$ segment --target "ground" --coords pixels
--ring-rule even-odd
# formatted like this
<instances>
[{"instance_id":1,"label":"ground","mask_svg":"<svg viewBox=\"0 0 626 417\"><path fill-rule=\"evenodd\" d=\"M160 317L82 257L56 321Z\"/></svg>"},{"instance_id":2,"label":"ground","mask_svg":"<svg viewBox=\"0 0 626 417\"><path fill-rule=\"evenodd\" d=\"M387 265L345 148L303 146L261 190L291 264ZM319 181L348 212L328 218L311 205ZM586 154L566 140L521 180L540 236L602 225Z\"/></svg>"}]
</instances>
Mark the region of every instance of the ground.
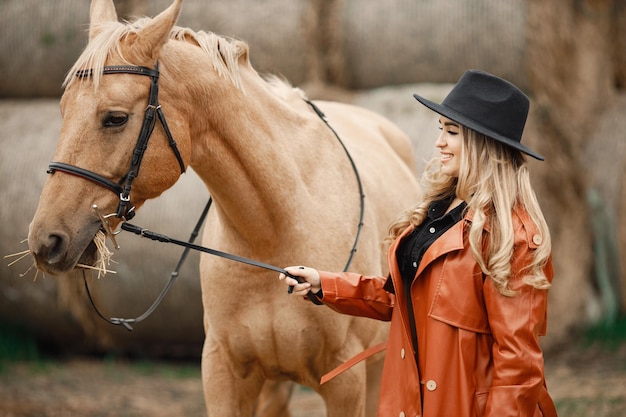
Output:
<instances>
[{"instance_id":1,"label":"ground","mask_svg":"<svg viewBox=\"0 0 626 417\"><path fill-rule=\"evenodd\" d=\"M174 416L205 417L199 369L198 364L145 361L133 361L117 358L72 358L60 361L50 359L23 362L5 363L0 369L0 417L170 417ZM614 347L578 346L546 354L546 375L550 392L555 400L561 417L621 417L626 415L626 342ZM300 387L294 395L290 407L293 417L321 417L325 415L325 408L320 398L309 389Z\"/></svg>"}]
</instances>

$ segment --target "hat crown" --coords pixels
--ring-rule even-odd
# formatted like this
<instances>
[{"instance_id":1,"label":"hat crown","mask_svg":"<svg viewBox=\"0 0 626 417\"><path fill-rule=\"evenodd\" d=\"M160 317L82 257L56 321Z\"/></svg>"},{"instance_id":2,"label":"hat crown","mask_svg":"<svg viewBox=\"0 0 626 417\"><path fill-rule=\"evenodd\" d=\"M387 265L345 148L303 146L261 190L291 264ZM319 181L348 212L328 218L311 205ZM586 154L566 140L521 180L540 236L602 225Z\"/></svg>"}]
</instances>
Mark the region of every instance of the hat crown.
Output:
<instances>
[{"instance_id":1,"label":"hat crown","mask_svg":"<svg viewBox=\"0 0 626 417\"><path fill-rule=\"evenodd\" d=\"M462 114L476 123L496 133L519 143L521 140L529 109L529 99L525 94L510 82L481 71L471 70L464 74L441 104L458 113Z\"/></svg>"}]
</instances>

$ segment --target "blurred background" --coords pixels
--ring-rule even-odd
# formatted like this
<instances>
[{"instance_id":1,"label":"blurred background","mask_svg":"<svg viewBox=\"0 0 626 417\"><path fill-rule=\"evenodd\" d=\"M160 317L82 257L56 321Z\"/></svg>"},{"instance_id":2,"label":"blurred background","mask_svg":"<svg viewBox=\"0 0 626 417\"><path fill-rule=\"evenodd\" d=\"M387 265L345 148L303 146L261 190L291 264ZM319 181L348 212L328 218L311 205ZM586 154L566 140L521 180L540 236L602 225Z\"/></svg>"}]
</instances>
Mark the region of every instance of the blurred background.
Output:
<instances>
[{"instance_id":1,"label":"blurred background","mask_svg":"<svg viewBox=\"0 0 626 417\"><path fill-rule=\"evenodd\" d=\"M547 357L568 364L602 359L607 371L626 372L626 268L621 261L626 258L626 182L626 0L386 0L185 0L178 25L238 38L249 42L252 65L261 73L280 74L313 98L345 101L373 109L394 121L412 138L419 172L433 152L437 117L414 101L414 92L440 102L465 69L476 67L513 81L531 97L531 111L523 142L546 157L546 162L530 161L535 188L551 229L556 277L550 295L548 335L543 342ZM58 105L63 77L87 43L89 0L0 0L0 243L0 255L7 256L0 267L0 366L45 355L119 357L135 360L199 360L203 336L197 254L188 259L174 288L150 319L137 325L133 333L105 323L96 316L86 297L80 276L36 277L30 258L19 260L17 254L27 249L25 240L61 127ZM135 317L145 311L167 280L181 251L122 235L123 250L115 255L117 274L90 281L96 304L109 316ZM162 197L147 204L140 214L141 225L186 240L209 195L192 171ZM568 415L625 415L626 378L598 405L584 395L583 406L564 382L557 406ZM120 18L130 20L143 15L154 16L170 4L170 0L115 0ZM576 368L551 369L556 391L565 376L579 376ZM604 414L598 410L612 401L612 407ZM573 354L571 348L582 344L587 347ZM606 373L597 377L613 382Z\"/></svg>"}]
</instances>

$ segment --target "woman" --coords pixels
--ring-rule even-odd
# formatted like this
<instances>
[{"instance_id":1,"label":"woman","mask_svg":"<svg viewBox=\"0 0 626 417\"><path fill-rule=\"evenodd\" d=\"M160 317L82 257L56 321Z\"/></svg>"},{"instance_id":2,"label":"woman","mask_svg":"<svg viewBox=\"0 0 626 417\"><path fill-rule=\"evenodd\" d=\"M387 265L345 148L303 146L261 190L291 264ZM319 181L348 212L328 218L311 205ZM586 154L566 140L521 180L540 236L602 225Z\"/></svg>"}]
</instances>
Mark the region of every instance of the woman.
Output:
<instances>
[{"instance_id":1,"label":"woman","mask_svg":"<svg viewBox=\"0 0 626 417\"><path fill-rule=\"evenodd\" d=\"M441 155L429 163L422 178L423 195L418 204L390 227L388 260L390 273L388 277L368 277L353 273L331 273L304 267L290 267L285 269L302 282L280 275L296 294L316 298L338 312L391 321L379 403L379 416L463 417L468 416L556 416L556 411L545 386L542 352L538 337L545 334L548 291L553 276L549 231L530 183L525 154L540 160L541 156L520 143L529 108L529 99L511 83L486 72L471 70L466 72L440 105L414 94L419 102L439 114L440 134L435 144Z\"/></svg>"}]
</instances>

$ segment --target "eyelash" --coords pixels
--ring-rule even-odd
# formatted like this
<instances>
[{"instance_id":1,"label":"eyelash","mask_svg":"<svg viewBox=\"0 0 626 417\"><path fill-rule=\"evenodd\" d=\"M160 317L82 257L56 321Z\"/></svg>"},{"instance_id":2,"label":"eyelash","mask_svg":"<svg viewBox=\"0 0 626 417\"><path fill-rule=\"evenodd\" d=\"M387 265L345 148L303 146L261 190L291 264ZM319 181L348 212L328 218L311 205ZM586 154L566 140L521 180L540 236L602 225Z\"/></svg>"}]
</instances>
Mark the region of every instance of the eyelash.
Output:
<instances>
[{"instance_id":1,"label":"eyelash","mask_svg":"<svg viewBox=\"0 0 626 417\"><path fill-rule=\"evenodd\" d=\"M451 135L456 135L459 133L454 131L448 130L446 131L446 132ZM443 130L443 129L440 125L438 128L439 130Z\"/></svg>"}]
</instances>

